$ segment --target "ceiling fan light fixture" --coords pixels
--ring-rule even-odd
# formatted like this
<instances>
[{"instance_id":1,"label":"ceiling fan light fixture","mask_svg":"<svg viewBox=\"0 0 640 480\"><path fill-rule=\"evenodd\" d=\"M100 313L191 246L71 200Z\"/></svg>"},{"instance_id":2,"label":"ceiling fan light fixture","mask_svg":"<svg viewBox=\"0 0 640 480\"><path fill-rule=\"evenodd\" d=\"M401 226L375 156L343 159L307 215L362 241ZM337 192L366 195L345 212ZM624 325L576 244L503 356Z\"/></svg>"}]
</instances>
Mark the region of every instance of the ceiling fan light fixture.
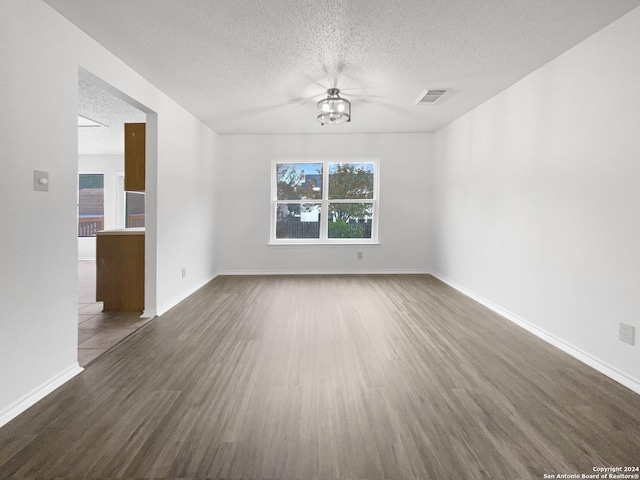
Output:
<instances>
[{"instance_id":1,"label":"ceiling fan light fixture","mask_svg":"<svg viewBox=\"0 0 640 480\"><path fill-rule=\"evenodd\" d=\"M349 101L339 95L339 89L335 88L327 90L327 98L320 100L317 105L321 113L317 117L318 122L322 125L329 124L334 124L346 122L350 122L351 116L351 105Z\"/></svg>"}]
</instances>

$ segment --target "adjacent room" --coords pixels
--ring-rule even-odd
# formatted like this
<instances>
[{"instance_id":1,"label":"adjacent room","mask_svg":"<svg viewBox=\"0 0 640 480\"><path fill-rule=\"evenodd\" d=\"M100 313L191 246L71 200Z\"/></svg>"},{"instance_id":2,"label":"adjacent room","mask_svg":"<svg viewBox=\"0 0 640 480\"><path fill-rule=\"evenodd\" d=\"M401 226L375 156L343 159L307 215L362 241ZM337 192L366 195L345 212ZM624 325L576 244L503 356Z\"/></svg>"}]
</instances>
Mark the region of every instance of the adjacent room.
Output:
<instances>
[{"instance_id":1,"label":"adjacent room","mask_svg":"<svg viewBox=\"0 0 640 480\"><path fill-rule=\"evenodd\" d=\"M638 346L640 262L640 134L640 0L488 1L235 0L231 2L148 0L3 0L0 9L0 151L2 164L0 217L0 478L222 478L445 479L639 478L640 472L640 351Z\"/></svg>"},{"instance_id":2,"label":"adjacent room","mask_svg":"<svg viewBox=\"0 0 640 480\"><path fill-rule=\"evenodd\" d=\"M125 166L126 134L127 126L137 128L147 120L144 113L92 82L89 76L80 75L78 85L78 334L78 362L83 368L151 320L149 316L141 318L144 307L144 267L138 268L139 284L124 281L124 273L131 275L131 270L144 259L133 259L134 252L127 250L125 263L130 266L126 271L114 270L114 254L108 250L111 243L131 239L141 241L145 224L145 198L144 187L134 191ZM107 245L107 251L101 252L102 263L97 262L97 244L99 235L103 251ZM124 232L133 232L135 236L123 237Z\"/></svg>"}]
</instances>

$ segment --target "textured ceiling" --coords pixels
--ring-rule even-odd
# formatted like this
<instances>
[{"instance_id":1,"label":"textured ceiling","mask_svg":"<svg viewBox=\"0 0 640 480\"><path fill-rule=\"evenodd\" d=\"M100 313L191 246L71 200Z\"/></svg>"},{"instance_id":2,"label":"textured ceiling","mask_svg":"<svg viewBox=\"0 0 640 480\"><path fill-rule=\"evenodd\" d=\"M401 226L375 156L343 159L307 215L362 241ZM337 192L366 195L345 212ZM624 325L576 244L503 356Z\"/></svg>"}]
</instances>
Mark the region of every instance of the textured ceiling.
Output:
<instances>
[{"instance_id":1,"label":"textured ceiling","mask_svg":"<svg viewBox=\"0 0 640 480\"><path fill-rule=\"evenodd\" d=\"M444 126L639 5L640 0L242 0L226 1L204 0L44 0L220 134L396 132L432 132ZM316 121L316 104L328 87L339 87L354 106L352 123L321 127ZM411 105L426 88L445 88L451 91L435 105Z\"/></svg>"},{"instance_id":2,"label":"textured ceiling","mask_svg":"<svg viewBox=\"0 0 640 480\"><path fill-rule=\"evenodd\" d=\"M80 77L78 85L78 114L104 125L104 127L78 127L78 154L83 155L124 154L124 123L146 122L146 115L132 106L85 79Z\"/></svg>"}]
</instances>

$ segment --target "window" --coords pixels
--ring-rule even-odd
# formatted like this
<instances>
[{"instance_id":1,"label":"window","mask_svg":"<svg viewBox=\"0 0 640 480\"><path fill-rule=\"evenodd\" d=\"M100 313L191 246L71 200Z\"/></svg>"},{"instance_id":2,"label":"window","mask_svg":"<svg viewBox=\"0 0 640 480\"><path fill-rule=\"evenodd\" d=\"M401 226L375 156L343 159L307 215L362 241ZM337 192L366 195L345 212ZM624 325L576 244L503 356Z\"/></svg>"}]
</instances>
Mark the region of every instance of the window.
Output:
<instances>
[{"instance_id":1,"label":"window","mask_svg":"<svg viewBox=\"0 0 640 480\"><path fill-rule=\"evenodd\" d=\"M320 161L288 161L273 161L272 176L271 243L291 243L377 243L378 160Z\"/></svg>"},{"instance_id":2,"label":"window","mask_svg":"<svg viewBox=\"0 0 640 480\"><path fill-rule=\"evenodd\" d=\"M125 228L141 227L145 227L145 193L137 192L125 191Z\"/></svg>"},{"instance_id":3,"label":"window","mask_svg":"<svg viewBox=\"0 0 640 480\"><path fill-rule=\"evenodd\" d=\"M78 203L78 237L88 237L95 236L97 231L104 229L104 174L79 174Z\"/></svg>"}]
</instances>

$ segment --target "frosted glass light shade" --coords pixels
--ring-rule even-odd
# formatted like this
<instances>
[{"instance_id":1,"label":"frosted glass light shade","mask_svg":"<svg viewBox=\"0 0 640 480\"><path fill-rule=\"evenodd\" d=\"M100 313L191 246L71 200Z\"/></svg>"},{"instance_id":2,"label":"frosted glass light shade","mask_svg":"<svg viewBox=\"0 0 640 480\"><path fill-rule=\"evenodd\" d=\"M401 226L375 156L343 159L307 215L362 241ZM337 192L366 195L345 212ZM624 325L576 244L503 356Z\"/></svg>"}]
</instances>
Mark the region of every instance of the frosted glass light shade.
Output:
<instances>
[{"instance_id":1,"label":"frosted glass light shade","mask_svg":"<svg viewBox=\"0 0 640 480\"><path fill-rule=\"evenodd\" d=\"M327 98L319 101L317 105L321 113L318 115L317 119L322 125L329 124L334 124L346 122L350 122L351 116L351 105L349 101L339 96L339 89L329 89L327 92Z\"/></svg>"}]
</instances>

